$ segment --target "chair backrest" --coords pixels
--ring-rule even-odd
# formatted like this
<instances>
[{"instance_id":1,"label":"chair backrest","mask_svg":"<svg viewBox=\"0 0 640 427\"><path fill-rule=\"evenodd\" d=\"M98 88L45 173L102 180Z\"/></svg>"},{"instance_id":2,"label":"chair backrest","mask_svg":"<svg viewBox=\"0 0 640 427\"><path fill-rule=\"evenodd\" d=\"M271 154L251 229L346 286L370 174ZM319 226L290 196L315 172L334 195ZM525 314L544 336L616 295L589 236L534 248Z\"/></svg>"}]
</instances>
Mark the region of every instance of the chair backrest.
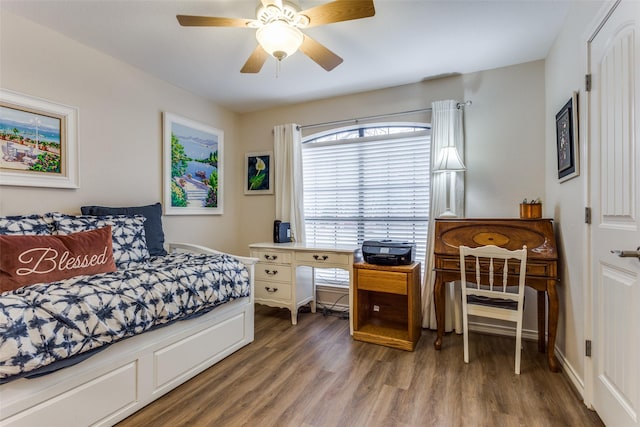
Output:
<instances>
[{"instance_id":1,"label":"chair backrest","mask_svg":"<svg viewBox=\"0 0 640 427\"><path fill-rule=\"evenodd\" d=\"M482 298L495 298L512 301L517 304L517 309L521 311L524 292L526 271L527 250L526 246L519 250L510 250L492 245L473 248L460 245L460 265L463 300L467 300L469 294L479 298L472 302L482 304ZM471 284L467 282L468 261L475 260L475 282ZM513 286L518 286L516 293ZM508 260L517 260L511 262Z\"/></svg>"}]
</instances>

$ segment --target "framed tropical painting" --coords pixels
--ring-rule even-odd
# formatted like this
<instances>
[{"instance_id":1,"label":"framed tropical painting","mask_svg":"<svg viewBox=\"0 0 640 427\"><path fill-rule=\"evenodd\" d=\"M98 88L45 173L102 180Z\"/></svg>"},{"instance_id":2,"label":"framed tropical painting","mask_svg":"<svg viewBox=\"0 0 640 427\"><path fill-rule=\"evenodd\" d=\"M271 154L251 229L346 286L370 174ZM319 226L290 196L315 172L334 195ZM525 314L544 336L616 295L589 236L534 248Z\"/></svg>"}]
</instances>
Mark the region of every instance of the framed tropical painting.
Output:
<instances>
[{"instance_id":1,"label":"framed tropical painting","mask_svg":"<svg viewBox=\"0 0 640 427\"><path fill-rule=\"evenodd\" d=\"M223 214L223 131L208 125L191 120L171 113L165 112L163 116L163 186L165 214L170 215L188 215Z\"/></svg>"},{"instance_id":2,"label":"framed tropical painting","mask_svg":"<svg viewBox=\"0 0 640 427\"><path fill-rule=\"evenodd\" d=\"M247 153L245 156L245 183L244 194L250 195L269 194L273 194L273 167L272 162L273 156L272 152L258 152L254 153Z\"/></svg>"},{"instance_id":3,"label":"framed tropical painting","mask_svg":"<svg viewBox=\"0 0 640 427\"><path fill-rule=\"evenodd\" d=\"M0 185L69 188L79 188L79 164L77 138L78 108L72 107L0 88Z\"/></svg>"}]
</instances>

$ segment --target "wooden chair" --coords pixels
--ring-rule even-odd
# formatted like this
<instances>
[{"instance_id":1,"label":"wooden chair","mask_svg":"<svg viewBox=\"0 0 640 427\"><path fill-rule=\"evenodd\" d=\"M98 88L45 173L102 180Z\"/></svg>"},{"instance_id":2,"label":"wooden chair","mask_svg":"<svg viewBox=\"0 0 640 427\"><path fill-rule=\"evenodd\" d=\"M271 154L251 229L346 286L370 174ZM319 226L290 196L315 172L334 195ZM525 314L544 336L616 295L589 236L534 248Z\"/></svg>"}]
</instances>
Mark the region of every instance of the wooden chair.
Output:
<instances>
[{"instance_id":1,"label":"wooden chair","mask_svg":"<svg viewBox=\"0 0 640 427\"><path fill-rule=\"evenodd\" d=\"M510 250L491 245L474 248L459 246L462 289L464 356L465 363L469 363L468 333L468 316L471 315L516 322L516 330L515 374L520 374L522 328L527 250L526 245L520 250ZM467 282L467 270L475 270L475 283ZM514 262L509 263L509 259L514 259L520 263ZM497 284L494 278L498 279Z\"/></svg>"}]
</instances>

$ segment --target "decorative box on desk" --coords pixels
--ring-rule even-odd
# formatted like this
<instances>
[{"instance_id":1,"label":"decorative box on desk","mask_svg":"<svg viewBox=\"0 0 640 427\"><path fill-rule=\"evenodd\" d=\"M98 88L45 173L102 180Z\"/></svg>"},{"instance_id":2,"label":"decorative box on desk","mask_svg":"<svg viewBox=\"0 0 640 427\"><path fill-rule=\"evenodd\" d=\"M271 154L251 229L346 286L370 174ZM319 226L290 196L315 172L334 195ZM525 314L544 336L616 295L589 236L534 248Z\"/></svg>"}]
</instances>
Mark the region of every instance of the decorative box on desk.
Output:
<instances>
[{"instance_id":1,"label":"decorative box on desk","mask_svg":"<svg viewBox=\"0 0 640 427\"><path fill-rule=\"evenodd\" d=\"M386 266L363 263L355 263L354 268L354 304L353 313L354 330L353 335L354 339L410 351L413 351L421 335L420 263L398 266Z\"/></svg>"}]
</instances>

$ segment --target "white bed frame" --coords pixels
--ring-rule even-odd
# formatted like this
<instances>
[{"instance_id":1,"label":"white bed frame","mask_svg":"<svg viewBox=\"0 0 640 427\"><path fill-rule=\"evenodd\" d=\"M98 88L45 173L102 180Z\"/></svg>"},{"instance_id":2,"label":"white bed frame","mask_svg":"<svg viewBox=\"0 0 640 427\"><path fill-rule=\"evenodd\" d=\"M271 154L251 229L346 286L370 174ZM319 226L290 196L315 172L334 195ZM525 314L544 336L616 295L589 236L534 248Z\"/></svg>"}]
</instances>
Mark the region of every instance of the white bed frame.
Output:
<instances>
[{"instance_id":1,"label":"white bed frame","mask_svg":"<svg viewBox=\"0 0 640 427\"><path fill-rule=\"evenodd\" d=\"M252 342L254 338L254 265L257 260L253 258L237 257L247 266L250 275L251 295L225 304L200 317L182 321L118 342L80 363L39 378L16 380L0 386L0 426L110 426L130 415L242 347ZM212 249L188 244L169 244L170 251L183 250L205 253L220 253Z\"/></svg>"}]
</instances>

